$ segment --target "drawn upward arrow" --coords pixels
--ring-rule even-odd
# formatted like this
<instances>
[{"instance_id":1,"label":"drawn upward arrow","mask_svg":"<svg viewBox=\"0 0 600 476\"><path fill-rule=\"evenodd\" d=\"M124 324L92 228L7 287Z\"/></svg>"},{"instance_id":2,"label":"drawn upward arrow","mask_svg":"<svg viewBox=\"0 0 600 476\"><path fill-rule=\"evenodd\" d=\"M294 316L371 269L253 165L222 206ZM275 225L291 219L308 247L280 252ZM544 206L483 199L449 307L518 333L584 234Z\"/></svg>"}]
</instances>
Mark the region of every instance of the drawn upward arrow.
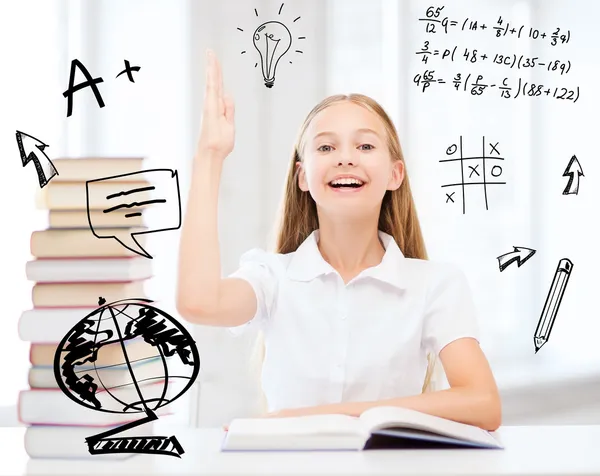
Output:
<instances>
[{"instance_id":1,"label":"drawn upward arrow","mask_svg":"<svg viewBox=\"0 0 600 476\"><path fill-rule=\"evenodd\" d=\"M43 188L58 172L50 160L43 151L48 145L42 142L38 139L32 136L17 130L16 133L16 138L23 166L24 168L29 162L33 162L37 172L40 188ZM41 159L36 153L35 148L37 148L39 152L45 158ZM24 137L25 139L25 146L24 143Z\"/></svg>"},{"instance_id":2,"label":"drawn upward arrow","mask_svg":"<svg viewBox=\"0 0 600 476\"><path fill-rule=\"evenodd\" d=\"M519 267L535 254L536 250L531 249L523 247L518 247L514 246L514 251L505 254L497 257L499 264L500 273L501 272L512 263L516 261Z\"/></svg>"},{"instance_id":3,"label":"drawn upward arrow","mask_svg":"<svg viewBox=\"0 0 600 476\"><path fill-rule=\"evenodd\" d=\"M579 176L584 176L581 166L578 160L574 154L568 164L562 176L569 176L568 183L563 191L563 195L572 194L578 194L579 182Z\"/></svg>"}]
</instances>

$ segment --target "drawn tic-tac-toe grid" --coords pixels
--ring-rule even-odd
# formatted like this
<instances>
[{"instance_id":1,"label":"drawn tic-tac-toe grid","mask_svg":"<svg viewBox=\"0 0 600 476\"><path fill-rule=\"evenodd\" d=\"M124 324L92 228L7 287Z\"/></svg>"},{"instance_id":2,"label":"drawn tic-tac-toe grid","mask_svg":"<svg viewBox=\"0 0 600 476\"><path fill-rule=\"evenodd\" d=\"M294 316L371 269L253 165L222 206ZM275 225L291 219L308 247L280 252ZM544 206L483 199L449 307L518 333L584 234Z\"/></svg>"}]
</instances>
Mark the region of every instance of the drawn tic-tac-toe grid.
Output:
<instances>
[{"instance_id":1,"label":"drawn tic-tac-toe grid","mask_svg":"<svg viewBox=\"0 0 600 476\"><path fill-rule=\"evenodd\" d=\"M446 149L446 155L451 157L438 161L451 163L455 168L454 173L459 181L443 185L442 188L448 188L452 190L451 192L446 192L446 203L456 203L457 190L452 188L460 188L463 214L465 214L466 210L465 188L476 186L482 187L486 210L488 210L488 186L506 184L502 179L504 157L501 157L498 147L499 142L494 143L490 142L486 143L485 135L482 139L482 147L480 156L464 156L463 149L463 136L460 136L458 145L454 143Z\"/></svg>"}]
</instances>

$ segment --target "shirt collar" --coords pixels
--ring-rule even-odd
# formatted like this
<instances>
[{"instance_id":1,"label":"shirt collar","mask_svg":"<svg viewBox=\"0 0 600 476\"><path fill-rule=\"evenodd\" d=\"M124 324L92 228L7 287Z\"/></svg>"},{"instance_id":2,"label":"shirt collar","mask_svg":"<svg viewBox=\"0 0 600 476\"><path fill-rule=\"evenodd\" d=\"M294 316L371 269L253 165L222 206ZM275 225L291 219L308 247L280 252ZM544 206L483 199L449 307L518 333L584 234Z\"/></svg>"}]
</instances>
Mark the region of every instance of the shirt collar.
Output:
<instances>
[{"instance_id":1,"label":"shirt collar","mask_svg":"<svg viewBox=\"0 0 600 476\"><path fill-rule=\"evenodd\" d=\"M319 276L337 272L322 256L318 248L319 231L317 228L305 239L294 253L287 270L288 278L299 281L309 281ZM368 276L390 284L400 289L406 289L407 282L404 270L405 258L392 236L378 229L378 234L385 248L385 254L380 264L362 271L359 275L359 279Z\"/></svg>"}]
</instances>

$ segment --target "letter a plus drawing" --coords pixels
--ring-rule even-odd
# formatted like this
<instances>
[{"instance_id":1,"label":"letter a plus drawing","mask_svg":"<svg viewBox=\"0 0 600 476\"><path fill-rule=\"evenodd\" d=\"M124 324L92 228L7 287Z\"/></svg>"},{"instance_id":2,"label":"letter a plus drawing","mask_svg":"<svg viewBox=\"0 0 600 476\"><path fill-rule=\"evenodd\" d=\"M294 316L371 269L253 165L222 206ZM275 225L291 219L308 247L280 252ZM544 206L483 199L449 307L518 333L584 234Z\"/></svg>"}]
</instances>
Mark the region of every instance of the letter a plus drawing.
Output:
<instances>
[{"instance_id":1,"label":"letter a plus drawing","mask_svg":"<svg viewBox=\"0 0 600 476\"><path fill-rule=\"evenodd\" d=\"M72 116L73 104L73 93L78 91L87 87L91 88L98 103L101 109L105 106L99 90L96 84L103 82L103 78L92 78L90 74L83 64L78 59L74 59L71 64L69 84L69 88L63 92L63 96L67 98L68 102L67 113L67 117ZM76 85L74 85L74 80L76 68L79 68L87 80Z\"/></svg>"}]
</instances>

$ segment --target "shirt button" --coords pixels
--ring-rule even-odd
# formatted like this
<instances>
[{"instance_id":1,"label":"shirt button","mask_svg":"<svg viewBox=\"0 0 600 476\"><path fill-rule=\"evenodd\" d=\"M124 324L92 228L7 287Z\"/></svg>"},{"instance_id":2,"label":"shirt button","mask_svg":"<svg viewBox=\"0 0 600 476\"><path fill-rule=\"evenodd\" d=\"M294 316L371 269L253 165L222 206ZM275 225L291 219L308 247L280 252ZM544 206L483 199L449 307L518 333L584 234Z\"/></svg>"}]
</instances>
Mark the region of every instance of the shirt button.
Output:
<instances>
[{"instance_id":1,"label":"shirt button","mask_svg":"<svg viewBox=\"0 0 600 476\"><path fill-rule=\"evenodd\" d=\"M345 320L346 318L347 317L345 313L344 312L341 316L341 319Z\"/></svg>"}]
</instances>

